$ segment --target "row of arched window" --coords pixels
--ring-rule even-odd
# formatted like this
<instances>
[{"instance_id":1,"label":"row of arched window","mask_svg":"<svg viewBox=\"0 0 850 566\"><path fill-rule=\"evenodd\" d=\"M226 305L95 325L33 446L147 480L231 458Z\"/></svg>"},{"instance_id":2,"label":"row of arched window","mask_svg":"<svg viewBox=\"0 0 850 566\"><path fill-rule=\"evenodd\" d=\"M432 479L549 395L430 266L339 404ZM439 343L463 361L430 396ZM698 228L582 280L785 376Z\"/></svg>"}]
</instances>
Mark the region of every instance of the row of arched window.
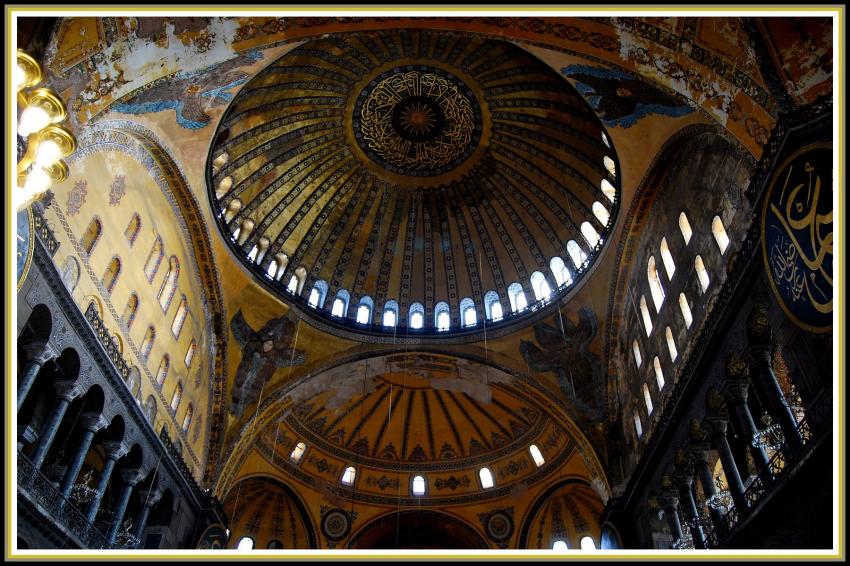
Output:
<instances>
[{"instance_id":1,"label":"row of arched window","mask_svg":"<svg viewBox=\"0 0 850 566\"><path fill-rule=\"evenodd\" d=\"M410 487L411 495L416 496L421 496L426 494L427 488L427 482L424 476L420 475L416 475L411 478ZM487 489L494 487L494 480L492 474L488 467L482 467L479 471L479 477L482 488ZM340 484L348 486L353 486L356 475L356 468L353 466L347 466L340 479ZM305 442L300 442L295 445L290 454L290 460L297 465L301 460L307 448ZM529 447L529 453L535 465L540 467L546 462L539 448L532 443Z\"/></svg>"},{"instance_id":2,"label":"row of arched window","mask_svg":"<svg viewBox=\"0 0 850 566\"><path fill-rule=\"evenodd\" d=\"M583 536L580 541L580 546L581 550L596 550L597 548L596 544L592 537L588 536ZM558 551L564 551L569 550L569 548L566 541L560 539L554 541L552 549Z\"/></svg>"},{"instance_id":3,"label":"row of arched window","mask_svg":"<svg viewBox=\"0 0 850 566\"><path fill-rule=\"evenodd\" d=\"M573 284L573 273L561 257L555 256L550 261L551 274L559 290ZM588 266L589 255L576 240L568 240L566 250L576 275ZM535 271L530 278L531 288L537 302L547 302L553 294L546 276L541 271ZM497 292L492 290L484 295L484 315L486 320L495 322L504 318L503 308ZM521 282L514 282L506 288L512 314L530 307ZM285 253L280 252L268 261L264 274L270 279L280 282L286 272L289 259ZM460 327L467 328L479 325L479 315L472 298L466 297L460 301ZM357 324L371 325L375 307L373 299L367 295L359 298L353 317ZM451 330L451 312L448 303L441 301L434 306L433 328L440 332ZM330 306L330 316L344 318L348 316L351 298L348 289L339 289ZM308 305L315 309L324 309L328 288L327 282L320 280L314 283L307 298ZM398 326L401 314L396 300L389 300L384 304L380 325L391 329ZM286 292L301 296L307 277L307 270L299 265L285 283ZM407 311L407 328L420 329L425 328L425 308L420 302L413 302ZM258 239L246 256L255 266L264 263L271 241L264 236ZM231 240L241 247L247 240L255 226L253 219L247 218L231 229ZM580 231L589 250L594 251L603 241L598 230L587 220L580 225ZM591 205L591 212L604 230L610 222L610 210L598 200ZM242 207L240 199L232 199L220 214L226 223L230 223ZM600 181L600 191L613 204L617 191L607 178ZM215 194L221 200L232 188L233 181L230 176L220 180ZM604 155L602 163L613 179L617 176L613 158ZM227 154L223 153L214 162L221 160L219 165L212 168L217 171L227 162ZM609 145L603 134L603 140Z\"/></svg>"},{"instance_id":4,"label":"row of arched window","mask_svg":"<svg viewBox=\"0 0 850 566\"><path fill-rule=\"evenodd\" d=\"M658 272L655 256L651 254L647 261L647 279L656 313L660 314L666 296L662 282ZM712 221L711 230L721 255L725 254L730 242L721 218L716 215ZM663 237L659 246L660 256L669 282L677 269L666 239ZM695 254L694 267L701 292L706 293L710 284L710 277L700 254ZM687 297L683 291L678 296L679 309L686 329L690 328L694 320ZM651 335L653 328L652 317L644 294L639 303L642 321L647 338ZM687 216L684 211L680 213L678 223L685 245L689 245L693 232ZM671 363L675 363L678 356L678 349L671 329L668 325L665 329L665 338ZM659 394L663 389L665 381L659 357L654 355L652 363ZM644 382L641 387L647 414L651 415L654 409L648 384ZM635 337L632 347L635 362L638 369L643 364L639 341ZM643 427L638 410L634 407L633 412L634 425L638 438L642 437Z\"/></svg>"},{"instance_id":5,"label":"row of arched window","mask_svg":"<svg viewBox=\"0 0 850 566\"><path fill-rule=\"evenodd\" d=\"M143 411L145 416L153 427L156 418L157 408L154 395L149 395L145 403ZM183 391L182 383L178 382L172 397L171 405L171 410L176 414L182 397ZM192 422L194 411L193 404L189 402L181 427L184 433L188 431Z\"/></svg>"}]
</instances>

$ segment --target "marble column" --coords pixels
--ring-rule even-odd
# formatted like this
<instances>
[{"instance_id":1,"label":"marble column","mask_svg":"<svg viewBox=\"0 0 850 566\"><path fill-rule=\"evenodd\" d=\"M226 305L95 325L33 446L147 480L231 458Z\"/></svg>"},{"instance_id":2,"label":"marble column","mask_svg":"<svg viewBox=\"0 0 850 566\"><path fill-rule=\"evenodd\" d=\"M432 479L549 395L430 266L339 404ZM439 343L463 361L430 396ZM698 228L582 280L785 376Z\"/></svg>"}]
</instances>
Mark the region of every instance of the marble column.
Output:
<instances>
[{"instance_id":1,"label":"marble column","mask_svg":"<svg viewBox=\"0 0 850 566\"><path fill-rule=\"evenodd\" d=\"M744 487L732 453L726 437L727 423L726 415L718 414L706 416L706 419L710 433L711 440L719 454L722 466L729 490L735 505L739 512L742 513L747 509L747 505L744 495Z\"/></svg>"},{"instance_id":2,"label":"marble column","mask_svg":"<svg viewBox=\"0 0 850 566\"><path fill-rule=\"evenodd\" d=\"M709 467L710 445L707 439L707 433L697 419L691 419L689 427L689 438L688 453L693 462L697 480L699 481L706 501L716 493L713 475ZM720 525L723 517L719 510L713 508L708 506L709 515L715 528ZM701 504L705 505L705 501Z\"/></svg>"},{"instance_id":3,"label":"marble column","mask_svg":"<svg viewBox=\"0 0 850 566\"><path fill-rule=\"evenodd\" d=\"M114 543L122 524L131 493L135 486L144 478L144 474L140 468L132 468L128 469L124 469L122 473L122 477L124 484L114 515L107 537L107 544L111 547Z\"/></svg>"},{"instance_id":4,"label":"marble column","mask_svg":"<svg viewBox=\"0 0 850 566\"><path fill-rule=\"evenodd\" d=\"M773 333L768 321L765 308L756 307L751 312L747 321L748 354L751 361L751 371L753 378L759 380L767 398L762 400L766 405L775 421L779 424L785 438L785 444L794 452L798 453L803 448L797 429L797 423L789 406L771 366L773 347L774 349Z\"/></svg>"},{"instance_id":5,"label":"marble column","mask_svg":"<svg viewBox=\"0 0 850 566\"><path fill-rule=\"evenodd\" d=\"M725 394L727 402L732 408L732 414L747 441L749 451L757 468L767 479L771 478L768 469L768 457L763 447L752 445L752 440L758 431L747 403L749 387L749 369L745 361L739 355L732 353L727 359L726 369Z\"/></svg>"},{"instance_id":6,"label":"marble column","mask_svg":"<svg viewBox=\"0 0 850 566\"><path fill-rule=\"evenodd\" d=\"M104 417L99 413L83 413L81 416L81 422L83 429L83 434L80 444L74 454L63 478L60 490L63 497L68 498L74 486L86 455L97 431L105 427L108 423Z\"/></svg>"},{"instance_id":7,"label":"marble column","mask_svg":"<svg viewBox=\"0 0 850 566\"><path fill-rule=\"evenodd\" d=\"M38 373L45 363L58 357L58 355L49 344L42 342L28 344L24 347L28 360L21 377L18 382L17 393L17 410L19 410L24 402Z\"/></svg>"},{"instance_id":8,"label":"marble column","mask_svg":"<svg viewBox=\"0 0 850 566\"><path fill-rule=\"evenodd\" d=\"M90 523L94 523L102 498L105 493L108 483L117 460L128 451L127 447L120 441L107 441L102 444L105 450L106 460L97 485L95 497L90 504L87 513L87 518Z\"/></svg>"},{"instance_id":9,"label":"marble column","mask_svg":"<svg viewBox=\"0 0 850 566\"><path fill-rule=\"evenodd\" d=\"M677 493L674 488L671 479L667 476L663 476L661 484L662 490L659 499L664 511L665 518L667 519L671 534L675 542L682 538L683 533L677 510L679 502Z\"/></svg>"},{"instance_id":10,"label":"marble column","mask_svg":"<svg viewBox=\"0 0 850 566\"><path fill-rule=\"evenodd\" d=\"M64 380L54 382L54 386L57 396L57 400L51 413L43 427L33 452L30 458L36 469L40 469L57 432L63 417L72 400L78 395L77 385L75 381Z\"/></svg>"},{"instance_id":11,"label":"marble column","mask_svg":"<svg viewBox=\"0 0 850 566\"><path fill-rule=\"evenodd\" d=\"M140 492L140 497L143 505L135 526L134 535L139 541L137 547L143 543L142 538L146 524L151 508L158 502L162 495L162 489L158 487L144 490Z\"/></svg>"},{"instance_id":12,"label":"marble column","mask_svg":"<svg viewBox=\"0 0 850 566\"><path fill-rule=\"evenodd\" d=\"M685 517L690 523L689 528L694 541L694 547L700 549L705 548L704 535L701 525L693 522L700 517L692 492L694 468L682 449L676 451L675 461L676 467L671 479L679 491L679 498Z\"/></svg>"}]
</instances>

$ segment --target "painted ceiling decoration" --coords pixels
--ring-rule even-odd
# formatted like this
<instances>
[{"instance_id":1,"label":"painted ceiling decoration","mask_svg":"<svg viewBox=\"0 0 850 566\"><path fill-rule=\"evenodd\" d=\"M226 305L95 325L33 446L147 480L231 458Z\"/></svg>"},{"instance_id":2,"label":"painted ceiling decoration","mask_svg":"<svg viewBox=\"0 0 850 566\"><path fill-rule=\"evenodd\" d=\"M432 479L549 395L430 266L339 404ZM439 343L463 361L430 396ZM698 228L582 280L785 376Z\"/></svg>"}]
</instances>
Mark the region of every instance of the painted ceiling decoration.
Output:
<instances>
[{"instance_id":1,"label":"painted ceiling decoration","mask_svg":"<svg viewBox=\"0 0 850 566\"><path fill-rule=\"evenodd\" d=\"M492 290L504 314L502 325L523 316L515 300L518 288L532 312L542 295L551 300L576 288L602 247L619 211L617 157L595 113L570 84L553 69L514 44L476 35L410 30L340 34L309 41L283 55L246 83L225 112L213 138L208 163L208 193L219 228L238 259L266 286L310 316L339 327L353 327L364 333L393 334L397 329L427 335L437 332L435 317L444 302L450 316L447 333L476 332L493 322L486 293ZM422 309L422 329L407 323L413 305ZM560 257L568 271L553 272L550 261ZM386 310L394 310L393 324L388 326L382 316ZM465 318L466 305L474 305L475 317ZM356 325L362 303L370 309ZM539 278L544 277L548 293L540 293ZM334 311L337 297L346 302Z\"/></svg>"}]
</instances>

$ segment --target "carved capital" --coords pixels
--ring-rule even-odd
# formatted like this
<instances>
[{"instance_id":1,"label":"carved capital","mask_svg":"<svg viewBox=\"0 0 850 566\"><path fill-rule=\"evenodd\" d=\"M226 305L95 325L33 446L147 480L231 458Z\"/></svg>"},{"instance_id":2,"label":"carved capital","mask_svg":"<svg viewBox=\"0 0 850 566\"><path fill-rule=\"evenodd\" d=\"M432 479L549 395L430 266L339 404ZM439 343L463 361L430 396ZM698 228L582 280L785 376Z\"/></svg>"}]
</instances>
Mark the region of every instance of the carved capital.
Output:
<instances>
[{"instance_id":1,"label":"carved capital","mask_svg":"<svg viewBox=\"0 0 850 566\"><path fill-rule=\"evenodd\" d=\"M100 413L89 412L81 415L80 421L84 429L85 430L95 432L105 427L109 424L105 417Z\"/></svg>"},{"instance_id":2,"label":"carved capital","mask_svg":"<svg viewBox=\"0 0 850 566\"><path fill-rule=\"evenodd\" d=\"M766 348L771 349L774 341L773 334L767 315L767 309L765 305L759 304L754 307L749 313L746 326L746 332L748 343L751 348L762 349Z\"/></svg>"},{"instance_id":3,"label":"carved capital","mask_svg":"<svg viewBox=\"0 0 850 566\"><path fill-rule=\"evenodd\" d=\"M701 442L699 443L692 443L689 447L689 452L695 463L700 464L708 464L710 453L710 444L706 442Z\"/></svg>"},{"instance_id":4,"label":"carved capital","mask_svg":"<svg viewBox=\"0 0 850 566\"><path fill-rule=\"evenodd\" d=\"M739 381L749 379L749 367L745 359L739 354L735 352L731 352L727 357L725 366L726 378L728 380L734 380Z\"/></svg>"},{"instance_id":5,"label":"carved capital","mask_svg":"<svg viewBox=\"0 0 850 566\"><path fill-rule=\"evenodd\" d=\"M145 507L151 507L157 503L163 495L163 491L162 487L157 486L141 490L139 493L140 499Z\"/></svg>"},{"instance_id":6,"label":"carved capital","mask_svg":"<svg viewBox=\"0 0 850 566\"><path fill-rule=\"evenodd\" d=\"M725 416L715 415L708 415L705 420L706 420L707 427L710 431L713 438L719 435L725 435L728 426L728 422Z\"/></svg>"},{"instance_id":7,"label":"carved capital","mask_svg":"<svg viewBox=\"0 0 850 566\"><path fill-rule=\"evenodd\" d=\"M54 382L54 388L58 398L70 401L80 394L78 384L76 380L58 380Z\"/></svg>"},{"instance_id":8,"label":"carved capital","mask_svg":"<svg viewBox=\"0 0 850 566\"><path fill-rule=\"evenodd\" d=\"M112 440L103 442L102 445L108 459L118 460L129 451L128 447L121 441Z\"/></svg>"},{"instance_id":9,"label":"carved capital","mask_svg":"<svg viewBox=\"0 0 850 566\"><path fill-rule=\"evenodd\" d=\"M677 492L672 490L665 490L660 494L659 499L664 509L667 510L674 511L678 507L679 501L679 497Z\"/></svg>"},{"instance_id":10,"label":"carved capital","mask_svg":"<svg viewBox=\"0 0 850 566\"><path fill-rule=\"evenodd\" d=\"M122 478L124 482L128 485L134 486L144 479L145 474L141 468L125 468L122 472Z\"/></svg>"},{"instance_id":11,"label":"carved capital","mask_svg":"<svg viewBox=\"0 0 850 566\"><path fill-rule=\"evenodd\" d=\"M23 347L29 362L34 362L40 365L44 365L48 361L57 358L59 355L53 347L48 342L42 341L40 342L32 342L25 345Z\"/></svg>"},{"instance_id":12,"label":"carved capital","mask_svg":"<svg viewBox=\"0 0 850 566\"><path fill-rule=\"evenodd\" d=\"M691 464L687 467L678 469L673 473L672 478L675 485L680 488L690 489L693 482L693 465Z\"/></svg>"},{"instance_id":13,"label":"carved capital","mask_svg":"<svg viewBox=\"0 0 850 566\"><path fill-rule=\"evenodd\" d=\"M692 418L689 423L689 438L692 442L699 443L704 441L706 437L706 432L698 419Z\"/></svg>"},{"instance_id":14,"label":"carved capital","mask_svg":"<svg viewBox=\"0 0 850 566\"><path fill-rule=\"evenodd\" d=\"M723 414L725 404L723 397L717 388L712 386L706 391L705 403L706 409L709 414Z\"/></svg>"}]
</instances>

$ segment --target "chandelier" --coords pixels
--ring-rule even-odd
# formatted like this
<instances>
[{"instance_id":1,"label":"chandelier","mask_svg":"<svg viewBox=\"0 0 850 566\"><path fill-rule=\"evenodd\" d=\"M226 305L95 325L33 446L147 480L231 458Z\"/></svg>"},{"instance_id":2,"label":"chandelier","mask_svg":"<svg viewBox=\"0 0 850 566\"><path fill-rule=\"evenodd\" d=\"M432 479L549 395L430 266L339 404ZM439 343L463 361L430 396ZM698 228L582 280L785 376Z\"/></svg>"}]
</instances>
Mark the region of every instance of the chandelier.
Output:
<instances>
[{"instance_id":1,"label":"chandelier","mask_svg":"<svg viewBox=\"0 0 850 566\"><path fill-rule=\"evenodd\" d=\"M68 175L68 165L61 159L76 151L76 140L72 133L59 124L67 118L64 102L51 89L37 88L44 78L41 66L35 59L18 48L17 53L17 64L13 69L13 80L16 89L17 111L18 119L16 125L17 149L17 187L13 196L17 211L21 211L43 196L52 183L64 180Z\"/></svg>"},{"instance_id":2,"label":"chandelier","mask_svg":"<svg viewBox=\"0 0 850 566\"><path fill-rule=\"evenodd\" d=\"M123 549L132 549L136 547L141 540L133 535L133 523L131 519L127 519L123 523L121 530L117 534L114 548Z\"/></svg>"},{"instance_id":3,"label":"chandelier","mask_svg":"<svg viewBox=\"0 0 850 566\"><path fill-rule=\"evenodd\" d=\"M688 530L684 530L683 535L672 544L672 548L677 550L694 549L694 541L692 535Z\"/></svg>"},{"instance_id":4,"label":"chandelier","mask_svg":"<svg viewBox=\"0 0 850 566\"><path fill-rule=\"evenodd\" d=\"M73 487L69 498L78 506L92 501L97 494L97 489L90 487L93 479L93 473L90 468Z\"/></svg>"},{"instance_id":5,"label":"chandelier","mask_svg":"<svg viewBox=\"0 0 850 566\"><path fill-rule=\"evenodd\" d=\"M774 451L778 450L784 443L784 436L779 423L773 423L771 417L765 413L761 419L762 423L766 425L764 429L758 430L754 433L751 443L754 447L759 447L768 449Z\"/></svg>"}]
</instances>

